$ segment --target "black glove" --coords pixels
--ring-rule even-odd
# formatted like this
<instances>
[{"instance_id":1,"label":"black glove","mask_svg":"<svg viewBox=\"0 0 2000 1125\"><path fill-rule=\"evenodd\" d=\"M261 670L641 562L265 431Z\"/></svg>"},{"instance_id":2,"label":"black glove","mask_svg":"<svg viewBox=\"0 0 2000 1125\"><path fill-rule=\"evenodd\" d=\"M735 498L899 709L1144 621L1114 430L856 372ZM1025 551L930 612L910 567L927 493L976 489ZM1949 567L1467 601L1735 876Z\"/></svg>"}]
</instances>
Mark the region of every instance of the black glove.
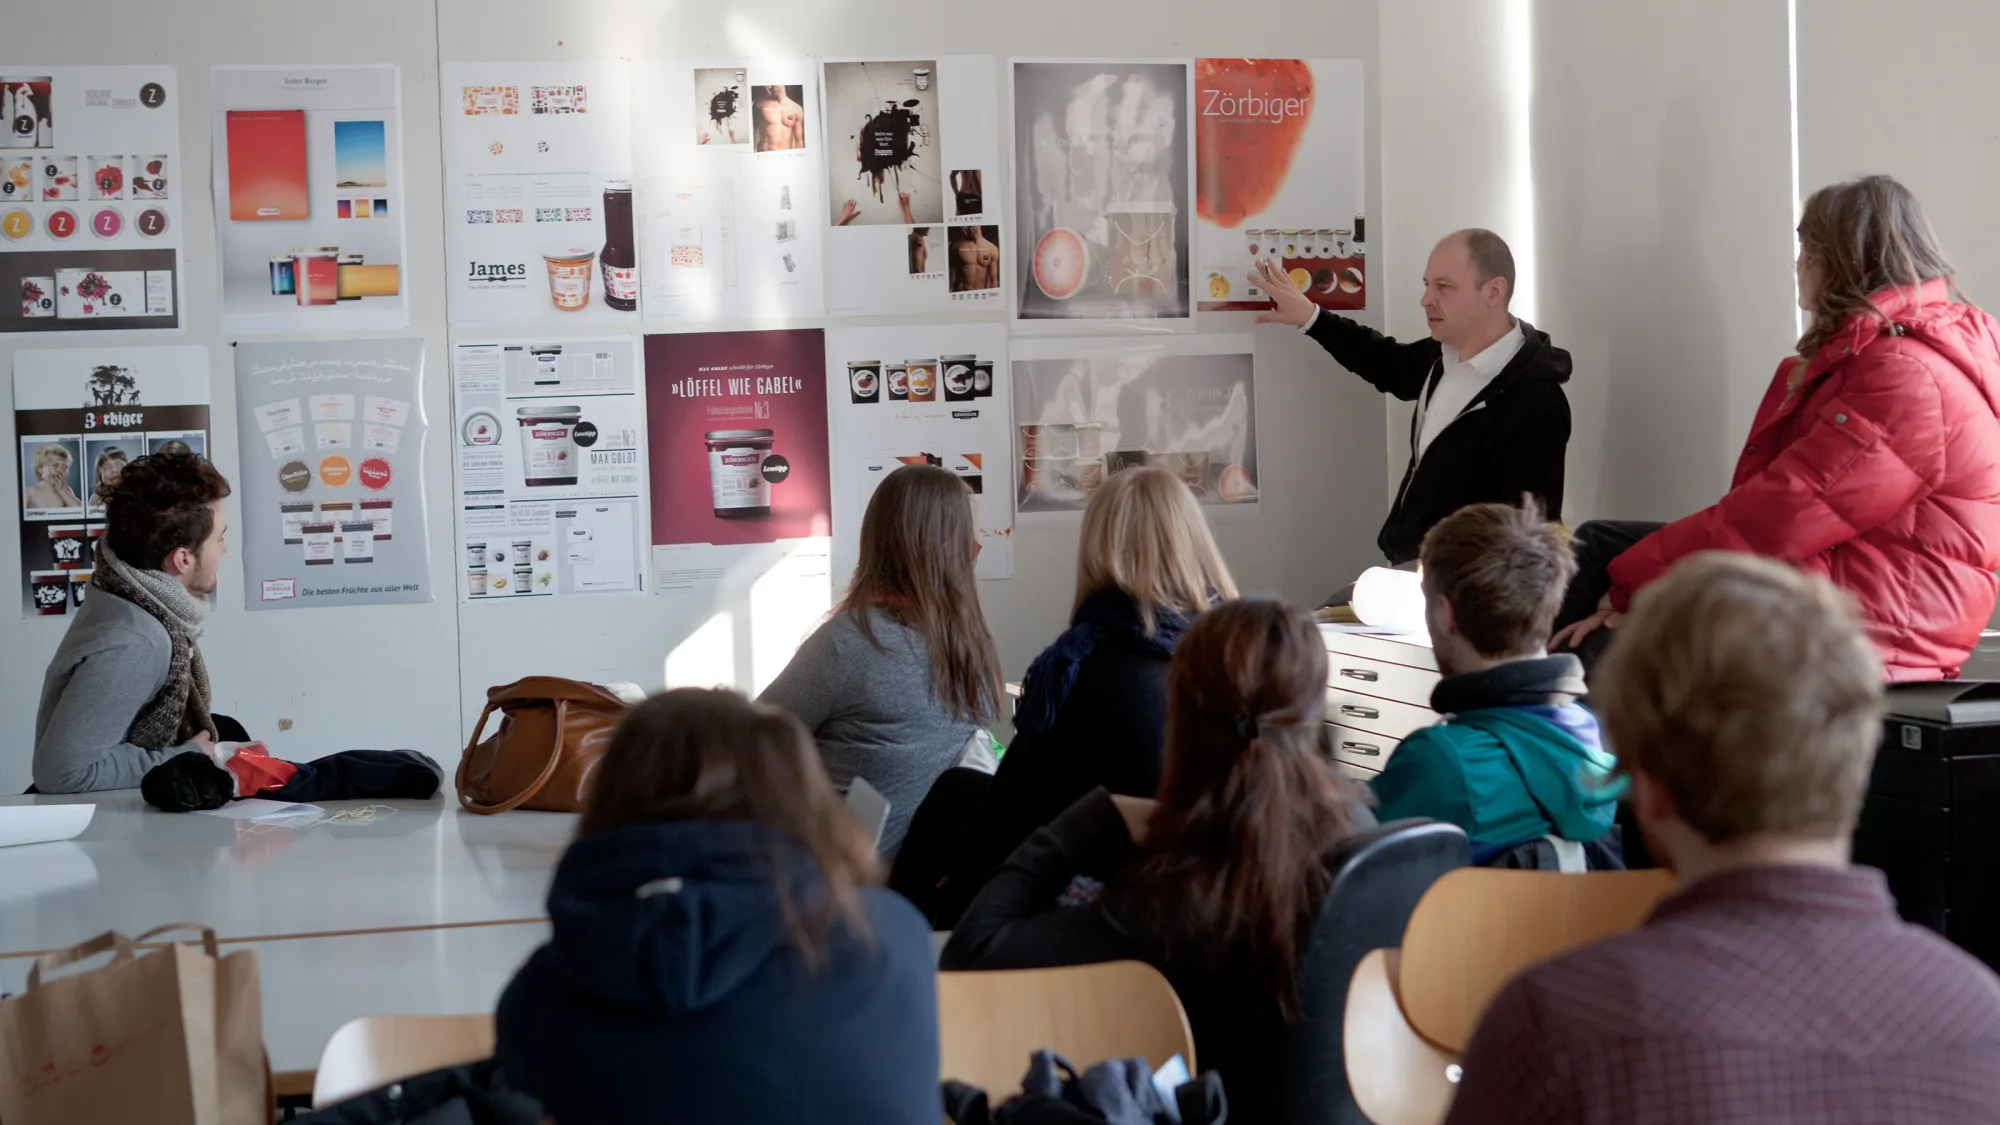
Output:
<instances>
[{"instance_id":1,"label":"black glove","mask_svg":"<svg viewBox=\"0 0 2000 1125\"><path fill-rule=\"evenodd\" d=\"M141 793L147 803L168 812L200 811L220 808L234 798L234 776L202 751L186 751L153 767L142 777Z\"/></svg>"}]
</instances>

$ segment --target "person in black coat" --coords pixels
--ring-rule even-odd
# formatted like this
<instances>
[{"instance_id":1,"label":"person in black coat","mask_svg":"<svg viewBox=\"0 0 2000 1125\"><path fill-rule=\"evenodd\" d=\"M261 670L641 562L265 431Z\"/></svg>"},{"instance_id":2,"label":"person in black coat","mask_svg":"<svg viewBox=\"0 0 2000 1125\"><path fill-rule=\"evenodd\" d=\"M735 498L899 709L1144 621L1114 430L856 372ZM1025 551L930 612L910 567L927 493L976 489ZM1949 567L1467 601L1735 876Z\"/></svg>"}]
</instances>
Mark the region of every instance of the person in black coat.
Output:
<instances>
[{"instance_id":1,"label":"person in black coat","mask_svg":"<svg viewBox=\"0 0 2000 1125\"><path fill-rule=\"evenodd\" d=\"M881 1125L936 1125L943 1112L935 982L929 928L905 899L875 885L875 850L832 788L809 733L793 717L730 692L684 689L657 696L632 711L612 739L548 898L554 940L535 952L506 988L496 1013L496 1059L515 1085L538 1100L557 1125L618 1125L674 1121Z\"/></svg>"},{"instance_id":2,"label":"person in black coat","mask_svg":"<svg viewBox=\"0 0 2000 1125\"><path fill-rule=\"evenodd\" d=\"M1233 1120L1270 1120L1276 1067L1289 1025L1299 1017L1298 980L1316 916L1332 879L1324 858L1355 831L1374 822L1359 792L1336 776L1325 736L1324 705L1328 659L1317 629L1302 613L1271 600L1227 602L1196 619L1176 650L1169 679L1168 745L1157 802L1094 790L1019 847L973 900L941 954L940 967L949 970L1028 968L1139 959L1158 967L1174 986L1190 1018L1199 1068L1221 1073Z\"/></svg>"},{"instance_id":3,"label":"person in black coat","mask_svg":"<svg viewBox=\"0 0 2000 1125\"><path fill-rule=\"evenodd\" d=\"M1030 834L1096 787L1122 796L1151 797L1158 787L1165 735L1167 678L1171 655L1190 619L1220 598L1235 598L1237 590L1192 493L1174 473L1157 466L1119 471L1092 496L1083 516L1071 626L1030 665L1015 716L1015 734L977 816L958 842L948 879L931 912L934 923L947 930L994 868Z\"/></svg>"},{"instance_id":4,"label":"person in black coat","mask_svg":"<svg viewBox=\"0 0 2000 1125\"><path fill-rule=\"evenodd\" d=\"M1432 338L1404 344L1351 320L1322 310L1294 287L1274 261L1261 262L1251 280L1271 295L1276 309L1259 315L1256 321L1297 325L1345 367L1395 398L1418 403L1410 424L1410 458L1395 499L1379 535L1378 545L1392 566L1413 561L1428 528L1462 507L1478 503L1518 503L1523 492L1534 494L1551 520L1561 520L1566 445L1571 433L1571 416L1563 387L1572 371L1570 354L1552 345L1549 336L1508 312L1516 278L1513 257L1504 240L1489 230L1459 230L1438 243L1427 261L1423 305Z\"/></svg>"}]
</instances>

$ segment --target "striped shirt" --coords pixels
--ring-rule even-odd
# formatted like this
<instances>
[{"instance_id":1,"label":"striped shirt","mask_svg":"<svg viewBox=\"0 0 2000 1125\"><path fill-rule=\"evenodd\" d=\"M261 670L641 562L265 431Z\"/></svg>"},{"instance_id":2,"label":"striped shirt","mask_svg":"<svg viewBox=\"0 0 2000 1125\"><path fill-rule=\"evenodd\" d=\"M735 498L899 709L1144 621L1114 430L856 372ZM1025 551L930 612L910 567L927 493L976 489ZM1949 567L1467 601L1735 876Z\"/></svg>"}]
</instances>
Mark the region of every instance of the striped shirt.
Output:
<instances>
[{"instance_id":1,"label":"striped shirt","mask_svg":"<svg viewBox=\"0 0 2000 1125\"><path fill-rule=\"evenodd\" d=\"M1900 922L1882 876L1872 868L1747 868L1711 876L1662 902L1643 926L1533 967L1503 989L1484 1016L1463 1060L1463 1081L1446 1125L1601 1123L1605 1125L1700 1125L1730 1121L1763 1125L1899 1125L2000 1120L2000 977L1932 932Z\"/></svg>"}]
</instances>

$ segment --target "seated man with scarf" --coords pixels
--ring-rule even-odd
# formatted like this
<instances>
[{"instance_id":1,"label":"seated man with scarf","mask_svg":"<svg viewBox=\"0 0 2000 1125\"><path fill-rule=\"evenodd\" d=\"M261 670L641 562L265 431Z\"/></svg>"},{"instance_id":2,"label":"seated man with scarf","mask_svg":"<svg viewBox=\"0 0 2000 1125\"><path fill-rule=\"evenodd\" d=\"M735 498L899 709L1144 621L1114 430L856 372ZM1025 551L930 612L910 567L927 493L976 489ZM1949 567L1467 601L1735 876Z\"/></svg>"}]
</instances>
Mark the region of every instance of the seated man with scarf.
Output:
<instances>
[{"instance_id":1,"label":"seated man with scarf","mask_svg":"<svg viewBox=\"0 0 2000 1125\"><path fill-rule=\"evenodd\" d=\"M47 671L36 720L32 773L36 789L46 794L136 788L150 768L189 749L212 754L217 741L244 742L249 737L234 720L210 713L210 686L198 643L225 548L226 523L222 501L232 493L228 482L205 458L189 453L160 453L129 462L105 503L106 526L99 542L90 595L76 613Z\"/></svg>"}]
</instances>

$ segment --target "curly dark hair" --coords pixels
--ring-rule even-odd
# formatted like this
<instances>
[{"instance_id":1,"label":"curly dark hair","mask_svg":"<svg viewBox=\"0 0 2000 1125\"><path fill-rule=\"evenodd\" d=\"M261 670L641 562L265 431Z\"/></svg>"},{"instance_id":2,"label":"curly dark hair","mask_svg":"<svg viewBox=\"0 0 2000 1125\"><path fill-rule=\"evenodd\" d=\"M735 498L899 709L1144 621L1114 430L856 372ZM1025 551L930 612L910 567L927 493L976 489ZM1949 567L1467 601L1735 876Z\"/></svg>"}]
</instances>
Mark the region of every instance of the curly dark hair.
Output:
<instances>
[{"instance_id":1,"label":"curly dark hair","mask_svg":"<svg viewBox=\"0 0 2000 1125\"><path fill-rule=\"evenodd\" d=\"M179 547L197 551L214 529L214 514L210 505L232 494L230 483L208 460L194 453L158 453L128 462L105 502L106 518L105 540L121 561L139 569L160 569L165 558Z\"/></svg>"}]
</instances>

